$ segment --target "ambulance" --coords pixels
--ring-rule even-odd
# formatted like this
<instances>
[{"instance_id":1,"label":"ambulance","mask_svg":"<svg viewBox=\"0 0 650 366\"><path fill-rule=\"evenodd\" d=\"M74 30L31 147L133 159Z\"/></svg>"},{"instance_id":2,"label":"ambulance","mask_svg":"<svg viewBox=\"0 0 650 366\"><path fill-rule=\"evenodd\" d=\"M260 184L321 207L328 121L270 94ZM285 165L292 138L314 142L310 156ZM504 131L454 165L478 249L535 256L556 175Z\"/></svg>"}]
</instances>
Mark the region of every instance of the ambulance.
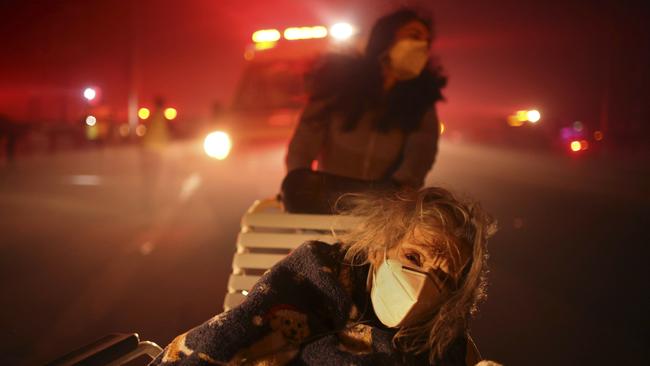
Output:
<instances>
[{"instance_id":1,"label":"ambulance","mask_svg":"<svg viewBox=\"0 0 650 366\"><path fill-rule=\"evenodd\" d=\"M304 80L305 75L324 53L353 53L359 50L358 30L350 23L337 23L328 27L321 25L290 27L283 29L261 29L251 34L251 43L245 47L243 55L245 62L244 70L238 84L230 107L214 114L210 122L209 131L204 140L204 151L208 156L218 159L226 159L231 149L262 142L275 142L288 140L307 101Z\"/></svg>"}]
</instances>

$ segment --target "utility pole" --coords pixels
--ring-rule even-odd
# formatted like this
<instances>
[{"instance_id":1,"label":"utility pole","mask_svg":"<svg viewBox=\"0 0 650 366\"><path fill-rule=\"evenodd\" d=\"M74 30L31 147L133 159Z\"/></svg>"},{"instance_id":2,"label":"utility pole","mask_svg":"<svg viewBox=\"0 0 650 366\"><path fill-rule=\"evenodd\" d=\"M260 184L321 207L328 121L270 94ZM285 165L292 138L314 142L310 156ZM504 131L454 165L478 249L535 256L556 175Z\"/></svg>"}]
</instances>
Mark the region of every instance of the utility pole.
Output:
<instances>
[{"instance_id":1,"label":"utility pole","mask_svg":"<svg viewBox=\"0 0 650 366\"><path fill-rule=\"evenodd\" d=\"M137 1L129 1L129 23L130 29L129 40L128 71L127 69L129 86L127 112L128 118L129 132L132 137L135 135L135 131L138 124L138 89L139 85L138 64L139 58L138 60L137 17Z\"/></svg>"}]
</instances>

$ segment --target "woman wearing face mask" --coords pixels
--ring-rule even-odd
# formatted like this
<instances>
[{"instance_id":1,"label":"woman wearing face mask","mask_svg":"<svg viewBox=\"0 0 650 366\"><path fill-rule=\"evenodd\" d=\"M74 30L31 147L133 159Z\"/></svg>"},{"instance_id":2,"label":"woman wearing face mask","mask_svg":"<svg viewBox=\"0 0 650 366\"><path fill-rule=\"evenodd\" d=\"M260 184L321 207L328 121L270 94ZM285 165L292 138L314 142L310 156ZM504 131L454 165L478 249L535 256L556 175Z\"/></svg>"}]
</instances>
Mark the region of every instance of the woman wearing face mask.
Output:
<instances>
[{"instance_id":1,"label":"woman wearing face mask","mask_svg":"<svg viewBox=\"0 0 650 366\"><path fill-rule=\"evenodd\" d=\"M494 231L494 224L478 205L460 202L447 191L440 188L427 188L419 191L404 191L382 196L368 194L348 195L345 214L361 218L359 223L334 245L311 241L301 245L264 275L239 306L176 338L153 364L158 365L409 365L474 365L481 360L469 336L469 321L479 301L485 296L486 240Z\"/></svg>"},{"instance_id":2,"label":"woman wearing face mask","mask_svg":"<svg viewBox=\"0 0 650 366\"><path fill-rule=\"evenodd\" d=\"M439 124L434 103L442 99L441 91L447 80L430 60L429 51L433 37L431 20L412 9L402 9L380 18L373 27L363 56L355 57L338 55L326 58L308 78L310 100L303 113L289 145L286 159L287 175L282 188L285 205L290 212L326 213L330 210L339 193L365 190L369 188L420 188L437 155ZM313 160L317 160L317 172L311 171Z\"/></svg>"}]
</instances>

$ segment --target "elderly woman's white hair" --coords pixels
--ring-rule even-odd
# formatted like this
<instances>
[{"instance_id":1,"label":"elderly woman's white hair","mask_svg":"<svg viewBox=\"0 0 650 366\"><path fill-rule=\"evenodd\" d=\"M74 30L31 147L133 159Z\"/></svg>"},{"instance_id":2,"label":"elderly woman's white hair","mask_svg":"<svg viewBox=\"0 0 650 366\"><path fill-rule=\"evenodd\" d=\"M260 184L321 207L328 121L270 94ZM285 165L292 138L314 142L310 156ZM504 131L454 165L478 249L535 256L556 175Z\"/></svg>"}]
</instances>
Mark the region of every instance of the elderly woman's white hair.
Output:
<instances>
[{"instance_id":1,"label":"elderly woman's white hair","mask_svg":"<svg viewBox=\"0 0 650 366\"><path fill-rule=\"evenodd\" d=\"M487 253L486 241L496 230L496 223L481 208L477 203L467 203L459 200L444 188L425 188L418 191L404 191L392 193L347 194L338 201L339 214L364 218L355 228L339 237L346 250L345 260L356 265L369 264L374 268L373 259L379 253L394 247L417 228L429 234L433 245L443 248L448 259L454 263L460 260L459 245L465 246L471 254L468 263L456 263L460 271L454 274L457 286L440 306L432 310L430 317L412 326L400 328L392 340L395 346L404 352L422 353L429 352L431 361L442 358L449 345L468 329L471 316L477 311L477 305L486 295Z\"/></svg>"}]
</instances>

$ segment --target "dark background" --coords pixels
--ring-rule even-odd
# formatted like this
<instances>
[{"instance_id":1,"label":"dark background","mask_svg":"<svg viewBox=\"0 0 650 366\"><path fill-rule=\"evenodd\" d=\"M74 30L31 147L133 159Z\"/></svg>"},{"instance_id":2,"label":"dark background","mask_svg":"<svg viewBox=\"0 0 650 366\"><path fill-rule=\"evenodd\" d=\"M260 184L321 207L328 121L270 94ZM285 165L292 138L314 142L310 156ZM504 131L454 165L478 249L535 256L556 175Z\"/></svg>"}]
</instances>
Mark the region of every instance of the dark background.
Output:
<instances>
[{"instance_id":1,"label":"dark background","mask_svg":"<svg viewBox=\"0 0 650 366\"><path fill-rule=\"evenodd\" d=\"M20 119L48 119L57 121L74 118L80 103L79 93L87 84L101 87L103 101L112 106L123 120L126 116L126 100L129 88L137 90L142 104L151 105L154 95L164 95L188 120L206 116L215 100L228 105L244 64L243 52L254 30L310 24L330 24L344 19L358 26L363 38L378 16L399 5L410 4L429 9L435 14L438 38L434 48L451 79L445 94L450 102L441 107L442 120L469 131L493 130L513 110L536 107L542 110L547 123L568 123L576 119L593 126L602 124L621 146L640 139L640 133L647 133L649 63L647 8L642 2L616 1L473 1L461 4L454 1L419 2L415 1L208 1L204 0L184 1L24 1L4 0L0 6L0 31L3 55L0 59L0 112Z\"/></svg>"}]
</instances>

